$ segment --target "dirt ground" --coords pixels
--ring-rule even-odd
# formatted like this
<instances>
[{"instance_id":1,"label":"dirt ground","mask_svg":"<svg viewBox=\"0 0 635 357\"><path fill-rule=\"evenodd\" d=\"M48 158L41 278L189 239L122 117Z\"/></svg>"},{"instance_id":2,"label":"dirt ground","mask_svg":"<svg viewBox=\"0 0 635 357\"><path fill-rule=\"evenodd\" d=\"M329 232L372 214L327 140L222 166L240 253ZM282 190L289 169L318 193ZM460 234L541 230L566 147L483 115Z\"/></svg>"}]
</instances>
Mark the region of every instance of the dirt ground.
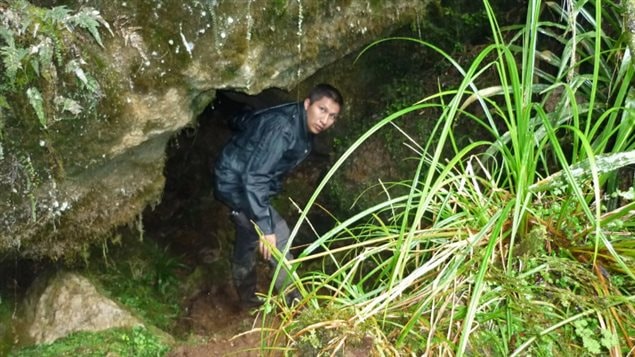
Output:
<instances>
[{"instance_id":1,"label":"dirt ground","mask_svg":"<svg viewBox=\"0 0 635 357\"><path fill-rule=\"evenodd\" d=\"M242 309L236 303L236 297L231 287L226 286L215 291L199 295L188 308L187 318L181 322L181 327L188 329L189 336L197 336L196 342L182 344L172 350L166 357L196 357L219 356L238 356L242 357L259 356L284 356L284 352L259 349L263 337L258 329L261 325L261 313L254 309ZM347 346L336 355L347 357L367 357L375 355L371 339L365 339L361 345L353 346ZM304 354L296 351L287 354L293 356L314 356L316 353Z\"/></svg>"},{"instance_id":2,"label":"dirt ground","mask_svg":"<svg viewBox=\"0 0 635 357\"><path fill-rule=\"evenodd\" d=\"M260 332L248 332L258 326L258 313L254 310L242 309L236 302L235 294L229 285L212 292L202 293L193 300L188 308L188 313L181 326L189 329L189 335L198 336L196 343L182 345L173 349L167 356L171 357L235 356L259 356L258 348L260 344Z\"/></svg>"}]
</instances>

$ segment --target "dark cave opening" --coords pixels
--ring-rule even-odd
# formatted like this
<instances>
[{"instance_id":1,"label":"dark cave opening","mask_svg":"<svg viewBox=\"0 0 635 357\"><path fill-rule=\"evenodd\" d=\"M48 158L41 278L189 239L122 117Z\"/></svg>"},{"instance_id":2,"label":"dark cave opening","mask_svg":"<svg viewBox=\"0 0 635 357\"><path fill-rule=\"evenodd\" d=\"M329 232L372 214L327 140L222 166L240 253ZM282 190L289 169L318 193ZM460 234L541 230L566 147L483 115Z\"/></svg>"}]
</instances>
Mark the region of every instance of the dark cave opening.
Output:
<instances>
[{"instance_id":1,"label":"dark cave opening","mask_svg":"<svg viewBox=\"0 0 635 357\"><path fill-rule=\"evenodd\" d=\"M198 117L195 125L183 129L171 139L166 148L166 160L164 170L165 181L164 190L161 200L156 206L146 208L143 217L143 228L146 235L171 249L174 253L184 256L190 265L204 264L219 257L225 259L231 254L233 241L233 227L228 218L228 210L214 198L212 186L212 169L217 156L233 133L227 124L227 120L246 108L257 110L280 104L299 100L296 95L276 88L269 88L256 95L250 95L233 91L218 91L215 99ZM328 145L318 142L314 151L291 175L299 175L303 178L312 177L310 181L305 180L308 190L317 185L320 174L327 168L328 154ZM297 215L293 209L283 208L281 212L291 228L295 224ZM295 241L295 252L311 238L311 233L301 231ZM320 227L326 227L329 223L318 214L313 214L313 219L317 220ZM288 198L280 197L281 202L287 202Z\"/></svg>"}]
</instances>

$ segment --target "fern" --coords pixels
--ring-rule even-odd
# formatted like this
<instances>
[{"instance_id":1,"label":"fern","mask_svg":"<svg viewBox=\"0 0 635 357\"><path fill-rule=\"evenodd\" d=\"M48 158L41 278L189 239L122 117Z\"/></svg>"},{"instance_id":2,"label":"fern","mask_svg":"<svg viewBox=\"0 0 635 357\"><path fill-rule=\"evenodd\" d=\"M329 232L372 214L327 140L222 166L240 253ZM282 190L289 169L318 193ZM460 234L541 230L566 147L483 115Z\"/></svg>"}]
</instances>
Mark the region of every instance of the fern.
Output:
<instances>
[{"instance_id":1,"label":"fern","mask_svg":"<svg viewBox=\"0 0 635 357\"><path fill-rule=\"evenodd\" d=\"M53 63L53 57L54 53L53 42L50 38L45 38L38 46L37 55L38 53L38 59L40 63L42 68L46 68L50 67Z\"/></svg>"},{"instance_id":2,"label":"fern","mask_svg":"<svg viewBox=\"0 0 635 357\"><path fill-rule=\"evenodd\" d=\"M31 105L35 111L40 123L45 130L47 127L47 122L46 117L44 111L44 102L41 94L39 90L35 87L30 87L26 93L28 98Z\"/></svg>"},{"instance_id":3,"label":"fern","mask_svg":"<svg viewBox=\"0 0 635 357\"><path fill-rule=\"evenodd\" d=\"M76 77L81 83L85 89L98 96L100 95L100 89L99 85L95 79L84 71L77 60L70 60L67 64L65 69L66 73L73 73Z\"/></svg>"},{"instance_id":4,"label":"fern","mask_svg":"<svg viewBox=\"0 0 635 357\"><path fill-rule=\"evenodd\" d=\"M87 83L85 84L85 88L97 97L101 97L103 93L102 94L101 88L97 80L89 74L86 74L87 79Z\"/></svg>"},{"instance_id":5,"label":"fern","mask_svg":"<svg viewBox=\"0 0 635 357\"><path fill-rule=\"evenodd\" d=\"M30 63L31 67L37 76L40 76L40 63L37 59L32 57L30 60Z\"/></svg>"},{"instance_id":6,"label":"fern","mask_svg":"<svg viewBox=\"0 0 635 357\"><path fill-rule=\"evenodd\" d=\"M9 46L0 47L0 54L2 58L5 69L5 74L10 82L14 82L18 71L23 68L22 65L22 61L26 58L29 53L27 49L22 48L18 48L14 46L9 45Z\"/></svg>"},{"instance_id":7,"label":"fern","mask_svg":"<svg viewBox=\"0 0 635 357\"><path fill-rule=\"evenodd\" d=\"M15 40L12 32L6 27L2 25L0 25L0 39L2 39L6 44L10 46L11 45L15 46Z\"/></svg>"},{"instance_id":8,"label":"fern","mask_svg":"<svg viewBox=\"0 0 635 357\"><path fill-rule=\"evenodd\" d=\"M69 51L68 44L82 32L87 32L99 46L104 47L100 31L104 29L113 34L109 25L94 8L86 7L76 10L70 9L66 6L58 6L48 9L35 6L25 0L12 0L6 6L0 5L3 14L0 20L0 117L0 141L5 133L6 117L7 111L1 112L3 106L9 109L18 103L28 102L33 110L42 129L49 129L57 116L63 117L76 116L89 111L84 109L96 103L103 95L100 85L94 76L81 66L86 62L79 56L80 51ZM57 76L62 71L75 77L76 83L66 82L67 76ZM64 96L54 95L62 89L70 95ZM14 98L18 100L7 103L6 98ZM6 141L1 149L6 150ZM1 5L5 0L0 0Z\"/></svg>"},{"instance_id":9,"label":"fern","mask_svg":"<svg viewBox=\"0 0 635 357\"><path fill-rule=\"evenodd\" d=\"M29 1L25 0L14 0L11 6L13 8L22 12L31 5Z\"/></svg>"},{"instance_id":10,"label":"fern","mask_svg":"<svg viewBox=\"0 0 635 357\"><path fill-rule=\"evenodd\" d=\"M6 99L6 97L0 94L0 114L2 109L8 109L9 107L9 105ZM2 124L2 120L0 120L0 131L3 127ZM1 119L3 117L1 116L0 116ZM1 131L0 134L1 135ZM1 139L1 136L0 137Z\"/></svg>"},{"instance_id":11,"label":"fern","mask_svg":"<svg viewBox=\"0 0 635 357\"><path fill-rule=\"evenodd\" d=\"M13 21L15 22L16 34L20 36L24 35L35 20L30 16L24 16L32 6L29 1L23 0L16 0L11 4L11 8L13 11L14 18Z\"/></svg>"},{"instance_id":12,"label":"fern","mask_svg":"<svg viewBox=\"0 0 635 357\"><path fill-rule=\"evenodd\" d=\"M101 47L104 47L99 33L98 28L102 25L112 34L110 27L107 22L103 19L98 11L92 8L82 8L80 11L69 19L69 23L80 27L87 30L93 37Z\"/></svg>"},{"instance_id":13,"label":"fern","mask_svg":"<svg viewBox=\"0 0 635 357\"><path fill-rule=\"evenodd\" d=\"M70 60L67 64L65 69L66 73L74 73L77 79L79 79L81 83L85 86L88 86L88 78L86 74L79 64L79 61L75 60Z\"/></svg>"},{"instance_id":14,"label":"fern","mask_svg":"<svg viewBox=\"0 0 635 357\"><path fill-rule=\"evenodd\" d=\"M69 112L74 115L77 115L81 113L83 109L81 105L76 101L72 99L61 96L57 96L54 101L56 106L60 112Z\"/></svg>"},{"instance_id":15,"label":"fern","mask_svg":"<svg viewBox=\"0 0 635 357\"><path fill-rule=\"evenodd\" d=\"M29 48L29 53L36 56L31 56L30 61L31 67L35 73L38 77L42 75L41 71L45 71L53 65L53 61L54 49L52 45L53 41L49 37L44 37L38 44L34 45Z\"/></svg>"},{"instance_id":16,"label":"fern","mask_svg":"<svg viewBox=\"0 0 635 357\"><path fill-rule=\"evenodd\" d=\"M55 27L58 25L62 25L66 26L67 23L70 17L71 11L65 6L57 6L45 11L42 19L44 23L49 23Z\"/></svg>"}]
</instances>

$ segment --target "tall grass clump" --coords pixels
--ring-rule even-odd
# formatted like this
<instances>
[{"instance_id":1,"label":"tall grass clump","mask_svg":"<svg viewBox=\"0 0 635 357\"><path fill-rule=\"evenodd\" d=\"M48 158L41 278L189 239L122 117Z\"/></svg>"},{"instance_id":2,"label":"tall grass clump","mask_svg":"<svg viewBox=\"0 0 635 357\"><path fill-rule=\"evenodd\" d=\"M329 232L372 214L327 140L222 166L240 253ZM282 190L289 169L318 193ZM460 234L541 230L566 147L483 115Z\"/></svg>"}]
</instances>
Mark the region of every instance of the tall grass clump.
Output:
<instances>
[{"instance_id":1,"label":"tall grass clump","mask_svg":"<svg viewBox=\"0 0 635 357\"><path fill-rule=\"evenodd\" d=\"M423 119L437 123L428 141L421 143L404 136L419 158L418 169L402 182L384 185L386 201L340 221L285 267L292 270L301 263L321 261L323 268L297 275L295 285L302 293L304 299L293 308L273 309L270 301L263 311L279 315L263 322L263 351L273 347L315 355L335 355L360 348L377 355L621 355L633 354L635 330L635 233L632 166L635 162L633 65L619 3L608 1L529 2L525 24L501 29L488 1L483 1L490 22L492 40L466 69L434 45L412 38L384 39L370 46L396 40L416 42L440 53L464 78L457 88L440 91L383 119L359 138L334 165L301 214L300 223L329 179L365 140L403 115L433 108L441 115ZM462 126L485 129L490 135L460 147L453 127L460 121ZM406 186L408 194L395 194L393 188Z\"/></svg>"}]
</instances>

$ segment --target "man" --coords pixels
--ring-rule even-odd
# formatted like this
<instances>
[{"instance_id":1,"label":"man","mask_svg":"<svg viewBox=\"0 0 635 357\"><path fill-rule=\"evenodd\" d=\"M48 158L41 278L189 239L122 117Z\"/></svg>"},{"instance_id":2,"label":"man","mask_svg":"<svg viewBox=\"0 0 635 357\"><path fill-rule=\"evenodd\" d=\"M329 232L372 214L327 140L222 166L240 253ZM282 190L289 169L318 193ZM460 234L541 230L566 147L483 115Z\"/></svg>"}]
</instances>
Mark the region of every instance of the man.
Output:
<instances>
[{"instance_id":1,"label":"man","mask_svg":"<svg viewBox=\"0 0 635 357\"><path fill-rule=\"evenodd\" d=\"M277 263L271 252L273 246L282 252L287 244L290 233L287 223L271 205L271 197L280 192L284 175L305 159L311 150L313 137L328 129L334 124L343 105L343 98L337 89L327 84L319 84L313 88L305 99L301 102L285 104L238 117L236 125L241 131L235 134L222 151L216 163L214 171L214 182L215 196L231 209L231 218L235 226L236 236L232 261L232 273L235 286L243 307L259 306L263 302L255 295L257 279L256 265L257 251L274 267ZM276 291L281 292L288 283L286 270L280 269L275 282ZM287 302L299 296L295 291L287 295ZM286 259L293 259L292 254L286 253Z\"/></svg>"}]
</instances>

